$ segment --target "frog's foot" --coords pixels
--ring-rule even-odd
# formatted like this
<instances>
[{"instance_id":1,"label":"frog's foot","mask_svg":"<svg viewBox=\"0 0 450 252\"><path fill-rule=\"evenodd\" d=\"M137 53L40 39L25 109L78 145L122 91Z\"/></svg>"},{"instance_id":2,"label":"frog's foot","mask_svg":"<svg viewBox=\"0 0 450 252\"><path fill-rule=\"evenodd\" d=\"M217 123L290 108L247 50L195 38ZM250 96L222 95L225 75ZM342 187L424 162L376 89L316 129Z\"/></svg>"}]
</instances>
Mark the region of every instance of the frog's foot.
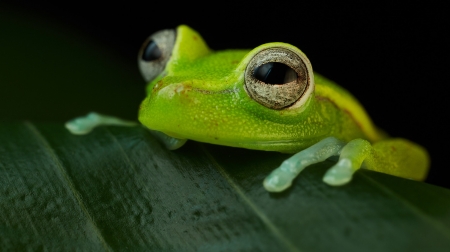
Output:
<instances>
[{"instance_id":1,"label":"frog's foot","mask_svg":"<svg viewBox=\"0 0 450 252\"><path fill-rule=\"evenodd\" d=\"M151 130L150 129L150 133L162 143L167 149L172 150L178 149L186 143L187 139L180 139L171 137L159 131Z\"/></svg>"},{"instance_id":2,"label":"frog's foot","mask_svg":"<svg viewBox=\"0 0 450 252\"><path fill-rule=\"evenodd\" d=\"M323 182L324 182L330 185L336 186L343 185L351 181L353 174L356 170L355 168L354 170L351 164L351 161L347 159L340 159L338 163L328 170L323 178Z\"/></svg>"},{"instance_id":3,"label":"frog's foot","mask_svg":"<svg viewBox=\"0 0 450 252\"><path fill-rule=\"evenodd\" d=\"M83 117L79 117L72 120L66 122L65 126L72 134L81 135L86 134L92 131L96 127L103 125L131 126L139 125L137 122L124 120L116 117L102 115L94 112L92 112L87 115Z\"/></svg>"},{"instance_id":4,"label":"frog's foot","mask_svg":"<svg viewBox=\"0 0 450 252\"><path fill-rule=\"evenodd\" d=\"M346 145L342 148L338 163L332 167L328 170L323 178L323 181L328 184L334 186L338 186L343 185L351 181L353 175L361 166L363 162L372 150L372 146L368 141L361 139L356 139L351 141Z\"/></svg>"},{"instance_id":5,"label":"frog's foot","mask_svg":"<svg viewBox=\"0 0 450 252\"><path fill-rule=\"evenodd\" d=\"M291 186L292 182L304 168L312 164L321 162L334 155L340 155L338 163L329 169L323 178L324 183L335 186L343 185L351 181L353 175L356 170L360 168L363 161L369 154L372 148L368 141L361 139L356 139L351 141L347 144L333 137L329 137L298 153L286 160L265 179L263 184L266 189L271 192L280 192Z\"/></svg>"},{"instance_id":6,"label":"frog's foot","mask_svg":"<svg viewBox=\"0 0 450 252\"><path fill-rule=\"evenodd\" d=\"M293 179L303 170L308 166L315 163L321 162L334 155L338 155L345 143L333 137L328 137L308 148L296 154L282 163L281 166L276 169L264 180L263 184L267 191L274 192L280 192L291 186Z\"/></svg>"},{"instance_id":7,"label":"frog's foot","mask_svg":"<svg viewBox=\"0 0 450 252\"><path fill-rule=\"evenodd\" d=\"M73 134L80 135L87 134L93 130L96 127L104 125L127 126L135 126L139 125L139 123L132 121L125 120L115 117L103 115L93 112L83 117L79 117L65 123L65 127ZM184 145L187 139L179 139L171 137L163 133L158 131L150 130L150 133L162 143L166 148L170 150L174 150L179 148Z\"/></svg>"}]
</instances>

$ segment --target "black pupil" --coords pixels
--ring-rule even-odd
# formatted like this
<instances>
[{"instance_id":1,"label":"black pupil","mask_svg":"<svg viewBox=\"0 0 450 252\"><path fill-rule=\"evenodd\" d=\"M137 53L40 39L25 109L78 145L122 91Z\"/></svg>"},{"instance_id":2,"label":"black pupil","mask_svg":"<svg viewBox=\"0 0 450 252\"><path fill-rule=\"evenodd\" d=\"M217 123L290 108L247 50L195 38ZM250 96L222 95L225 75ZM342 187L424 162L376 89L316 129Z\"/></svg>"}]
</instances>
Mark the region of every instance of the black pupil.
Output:
<instances>
[{"instance_id":1,"label":"black pupil","mask_svg":"<svg viewBox=\"0 0 450 252\"><path fill-rule=\"evenodd\" d=\"M297 79L297 73L293 69L286 65L282 63L276 62L270 62L260 66L256 68L253 75L257 79L268 84L283 84L291 82Z\"/></svg>"},{"instance_id":2,"label":"black pupil","mask_svg":"<svg viewBox=\"0 0 450 252\"><path fill-rule=\"evenodd\" d=\"M152 40L150 40L147 44L143 53L142 58L145 61L150 61L158 59L162 56L162 52L161 51L158 47L156 43Z\"/></svg>"}]
</instances>

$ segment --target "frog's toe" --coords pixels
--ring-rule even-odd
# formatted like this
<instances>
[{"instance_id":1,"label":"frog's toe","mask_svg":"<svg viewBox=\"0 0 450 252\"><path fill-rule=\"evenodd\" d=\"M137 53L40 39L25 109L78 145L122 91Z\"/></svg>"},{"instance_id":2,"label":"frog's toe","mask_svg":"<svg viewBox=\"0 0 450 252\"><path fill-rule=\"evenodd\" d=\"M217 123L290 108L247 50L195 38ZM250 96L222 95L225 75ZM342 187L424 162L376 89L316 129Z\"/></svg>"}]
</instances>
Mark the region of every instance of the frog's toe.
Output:
<instances>
[{"instance_id":1,"label":"frog's toe","mask_svg":"<svg viewBox=\"0 0 450 252\"><path fill-rule=\"evenodd\" d=\"M85 123L83 118L78 118L65 123L65 127L73 134L82 135L90 132L92 127L87 127L86 123Z\"/></svg>"},{"instance_id":2,"label":"frog's toe","mask_svg":"<svg viewBox=\"0 0 450 252\"><path fill-rule=\"evenodd\" d=\"M334 155L338 154L344 145L344 143L333 137L329 137L324 139L312 146L298 153L286 160L265 179L263 183L266 190L270 192L280 192L288 188L292 185L292 182L295 178L301 172L308 166L315 163L321 162Z\"/></svg>"},{"instance_id":3,"label":"frog's toe","mask_svg":"<svg viewBox=\"0 0 450 252\"><path fill-rule=\"evenodd\" d=\"M87 115L88 116L80 117L76 118L70 121L66 122L65 127L73 134L75 134L80 135L89 133L94 128L99 124L99 120L100 116L96 113L92 112Z\"/></svg>"},{"instance_id":4,"label":"frog's toe","mask_svg":"<svg viewBox=\"0 0 450 252\"><path fill-rule=\"evenodd\" d=\"M186 143L187 139L180 139L171 137L162 132L157 131L153 130L149 130L151 134L161 142L167 149L171 150L175 150L181 147Z\"/></svg>"},{"instance_id":5,"label":"frog's toe","mask_svg":"<svg viewBox=\"0 0 450 252\"><path fill-rule=\"evenodd\" d=\"M73 134L82 135L90 132L96 127L102 125L106 125L129 126L133 126L138 125L138 123L121 119L115 117L102 115L94 112L92 112L87 115L83 117L79 117L67 122L64 126Z\"/></svg>"},{"instance_id":6,"label":"frog's toe","mask_svg":"<svg viewBox=\"0 0 450 252\"><path fill-rule=\"evenodd\" d=\"M272 192L280 192L290 187L292 184L293 179L296 177L296 174L291 173L286 171L277 169L273 171L270 175L266 177L263 183L264 186L267 191Z\"/></svg>"},{"instance_id":7,"label":"frog's toe","mask_svg":"<svg viewBox=\"0 0 450 252\"><path fill-rule=\"evenodd\" d=\"M339 162L327 171L323 178L323 182L327 183L329 185L336 186L340 186L350 182L355 171L356 170L352 168L352 162L348 159L340 159Z\"/></svg>"}]
</instances>

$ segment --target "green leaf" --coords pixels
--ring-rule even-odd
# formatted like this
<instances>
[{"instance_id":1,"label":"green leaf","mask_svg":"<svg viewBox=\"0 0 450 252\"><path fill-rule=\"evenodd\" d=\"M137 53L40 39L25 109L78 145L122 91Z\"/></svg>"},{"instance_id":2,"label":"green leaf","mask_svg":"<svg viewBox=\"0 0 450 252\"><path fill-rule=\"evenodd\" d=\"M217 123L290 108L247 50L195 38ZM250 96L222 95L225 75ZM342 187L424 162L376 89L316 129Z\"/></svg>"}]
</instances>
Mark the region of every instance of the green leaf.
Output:
<instances>
[{"instance_id":1,"label":"green leaf","mask_svg":"<svg viewBox=\"0 0 450 252\"><path fill-rule=\"evenodd\" d=\"M192 142L176 151L165 150L143 127L102 127L85 136L73 136L60 124L38 124L26 123L0 123L0 225L0 250L69 250L76 247L80 250L178 251L183 250L220 251L260 250L315 251L444 251L450 247L450 191L439 187L364 170L358 171L350 184L342 187L330 187L320 180L331 162L308 167L295 182L292 188L280 194L267 193L262 186L262 179L288 155L224 147Z\"/></svg>"},{"instance_id":2,"label":"green leaf","mask_svg":"<svg viewBox=\"0 0 450 252\"><path fill-rule=\"evenodd\" d=\"M117 58L101 45L75 34L66 28L0 7L0 108L0 119L20 120L27 119L32 122L0 122L0 251L44 250L59 251L108 251L112 250L131 251L369 251L447 251L450 246L450 191L439 187L364 170L358 171L350 184L342 187L331 187L321 182L322 176L331 163L326 162L307 168L288 191L278 194L267 193L262 186L262 180L289 155L224 147L192 142L175 151L167 151L143 128L102 127L85 136L75 136L67 132L61 122L92 110L132 119L145 91L133 59L131 63ZM43 119L60 121L54 124L34 122Z\"/></svg>"}]
</instances>

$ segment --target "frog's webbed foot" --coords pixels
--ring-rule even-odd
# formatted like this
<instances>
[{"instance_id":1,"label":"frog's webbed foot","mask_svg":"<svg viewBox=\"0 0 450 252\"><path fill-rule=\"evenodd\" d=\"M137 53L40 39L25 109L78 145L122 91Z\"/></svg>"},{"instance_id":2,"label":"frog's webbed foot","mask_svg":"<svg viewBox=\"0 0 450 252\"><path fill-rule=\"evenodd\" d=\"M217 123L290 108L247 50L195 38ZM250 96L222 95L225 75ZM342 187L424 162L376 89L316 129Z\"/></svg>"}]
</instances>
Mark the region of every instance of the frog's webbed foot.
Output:
<instances>
[{"instance_id":1,"label":"frog's webbed foot","mask_svg":"<svg viewBox=\"0 0 450 252\"><path fill-rule=\"evenodd\" d=\"M351 181L353 175L361 166L363 162L370 153L372 149L371 144L366 140L360 139L356 139L351 141L343 147L340 152L339 161L332 167L327 171L323 178L323 181L328 184L334 186L338 186L343 185Z\"/></svg>"},{"instance_id":2,"label":"frog's webbed foot","mask_svg":"<svg viewBox=\"0 0 450 252\"><path fill-rule=\"evenodd\" d=\"M286 160L265 179L263 184L266 189L271 192L280 192L290 187L294 178L309 165L321 162L332 156L337 155L343 147L344 143L333 137L329 137L302 151L301 151L290 158Z\"/></svg>"},{"instance_id":3,"label":"frog's webbed foot","mask_svg":"<svg viewBox=\"0 0 450 252\"><path fill-rule=\"evenodd\" d=\"M186 143L187 139L180 139L171 137L167 135L162 132L153 130L150 130L150 133L162 143L167 149L172 150L178 149Z\"/></svg>"},{"instance_id":4,"label":"frog's webbed foot","mask_svg":"<svg viewBox=\"0 0 450 252\"><path fill-rule=\"evenodd\" d=\"M124 120L116 117L108 116L99 114L94 112L91 112L85 116L76 118L66 122L65 127L73 134L80 135L87 134L93 130L96 127L104 125L130 126L134 126L139 125L137 122Z\"/></svg>"},{"instance_id":5,"label":"frog's webbed foot","mask_svg":"<svg viewBox=\"0 0 450 252\"><path fill-rule=\"evenodd\" d=\"M104 125L127 126L136 126L140 124L133 121L124 120L116 117L103 115L93 112L92 112L87 115L83 117L79 117L72 120L66 122L65 126L72 134L81 135L87 134L93 130L96 127ZM184 145L187 139L179 139L171 137L159 131L149 130L151 134L161 142L166 148L170 150L174 150L179 148Z\"/></svg>"},{"instance_id":6,"label":"frog's webbed foot","mask_svg":"<svg viewBox=\"0 0 450 252\"><path fill-rule=\"evenodd\" d=\"M356 139L351 141L347 144L333 137L329 137L324 139L312 146L298 153L286 160L265 179L263 184L266 189L271 192L280 192L291 186L292 182L298 174L308 166L323 161L332 156L336 155L340 155L338 163L329 169L323 178L324 182L330 185L337 186L348 183L351 179L355 171L359 168L371 149L370 143L362 139Z\"/></svg>"}]
</instances>

